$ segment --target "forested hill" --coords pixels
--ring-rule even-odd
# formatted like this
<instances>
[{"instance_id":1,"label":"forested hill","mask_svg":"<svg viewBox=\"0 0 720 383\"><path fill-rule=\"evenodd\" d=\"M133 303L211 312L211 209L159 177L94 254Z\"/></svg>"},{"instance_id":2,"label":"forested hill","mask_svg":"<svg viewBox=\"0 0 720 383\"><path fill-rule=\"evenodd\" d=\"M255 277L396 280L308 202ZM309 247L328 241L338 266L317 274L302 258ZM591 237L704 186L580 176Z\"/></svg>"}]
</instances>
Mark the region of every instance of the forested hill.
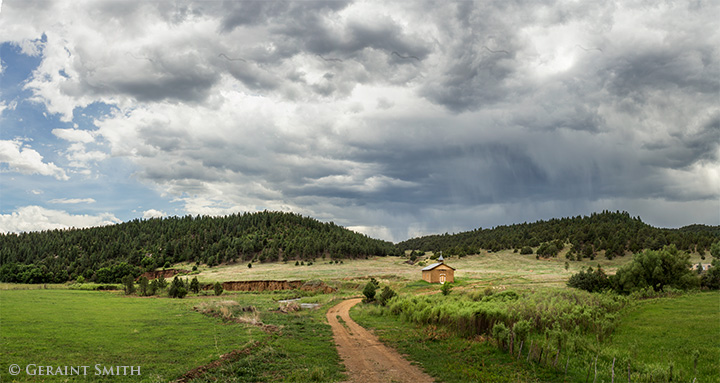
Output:
<instances>
[{"instance_id":1,"label":"forested hill","mask_svg":"<svg viewBox=\"0 0 720 383\"><path fill-rule=\"evenodd\" d=\"M411 239L397 244L398 248L402 250L441 251L449 255L461 255L477 253L479 249L494 251L506 249L521 249L525 247L540 247L536 250L540 256L554 256L567 245L571 246L569 258L593 257L601 251L609 258L630 252L634 253L644 249L658 249L673 243L679 250L694 251L704 254L713 242L720 240L720 226L691 225L680 229L659 229L643 223L639 217L633 218L626 212L613 212L605 211L589 216L566 218L496 227L492 229L480 229L454 234L432 235Z\"/></svg>"},{"instance_id":2,"label":"forested hill","mask_svg":"<svg viewBox=\"0 0 720 383\"><path fill-rule=\"evenodd\" d=\"M237 261L248 262L253 261L266 262L298 259L303 260L325 257L329 259L355 258L376 255L381 256L393 254L396 249L392 243L373 239L331 223L325 223L295 214L278 212L259 212L222 217L192 216L132 221L115 225L85 229L60 230L0 235L0 281L33 283L64 282L79 276L102 283L114 282L128 273L136 275L145 270L184 261L199 262L212 266L222 263Z\"/></svg>"}]
</instances>

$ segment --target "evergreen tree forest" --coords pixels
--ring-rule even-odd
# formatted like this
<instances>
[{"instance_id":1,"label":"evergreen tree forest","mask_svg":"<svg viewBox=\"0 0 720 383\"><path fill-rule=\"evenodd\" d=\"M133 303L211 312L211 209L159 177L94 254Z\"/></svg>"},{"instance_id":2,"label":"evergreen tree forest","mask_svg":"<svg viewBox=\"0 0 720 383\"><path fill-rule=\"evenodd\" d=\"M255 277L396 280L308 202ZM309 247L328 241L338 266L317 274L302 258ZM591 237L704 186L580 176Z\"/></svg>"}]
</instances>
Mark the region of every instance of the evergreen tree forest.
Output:
<instances>
[{"instance_id":1,"label":"evergreen tree forest","mask_svg":"<svg viewBox=\"0 0 720 383\"><path fill-rule=\"evenodd\" d=\"M656 228L642 222L639 217L632 217L626 212L616 212L604 211L590 216L581 216L495 227L491 229L480 229L454 234L432 235L412 239L396 244L400 250L441 251L446 255L456 255L460 256L477 253L481 249L495 252L506 249L522 249L526 247L538 247L536 253L542 257L556 256L565 246L570 246L567 258L572 259L593 258L601 253L609 259L629 253L636 253L645 249L658 250L667 245L675 245L677 249L689 252L697 252L704 256L712 244L720 239L720 226L692 225L677 229L664 229Z\"/></svg>"},{"instance_id":2,"label":"evergreen tree forest","mask_svg":"<svg viewBox=\"0 0 720 383\"><path fill-rule=\"evenodd\" d=\"M220 217L198 216L173 217L144 220L135 220L115 225L83 229L58 230L0 235L0 281L23 283L60 283L81 278L99 283L119 283L125 275L139 276L143 272L181 262L197 262L211 266L234 262L268 262L298 260L310 260L323 257L334 259L395 255L397 251L392 243L370 238L332 223L326 223L291 213L265 211Z\"/></svg>"}]
</instances>

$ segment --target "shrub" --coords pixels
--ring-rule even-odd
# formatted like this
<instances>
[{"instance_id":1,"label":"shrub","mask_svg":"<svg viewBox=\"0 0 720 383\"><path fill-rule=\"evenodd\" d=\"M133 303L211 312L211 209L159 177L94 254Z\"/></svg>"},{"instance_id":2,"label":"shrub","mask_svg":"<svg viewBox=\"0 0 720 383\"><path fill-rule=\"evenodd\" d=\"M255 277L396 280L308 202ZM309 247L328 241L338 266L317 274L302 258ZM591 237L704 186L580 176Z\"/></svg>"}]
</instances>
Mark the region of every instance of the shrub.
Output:
<instances>
[{"instance_id":1,"label":"shrub","mask_svg":"<svg viewBox=\"0 0 720 383\"><path fill-rule=\"evenodd\" d=\"M222 285L218 282L217 281L214 285L214 292L216 296L218 296L222 294L224 290L223 289Z\"/></svg>"},{"instance_id":2,"label":"shrub","mask_svg":"<svg viewBox=\"0 0 720 383\"><path fill-rule=\"evenodd\" d=\"M148 287L148 291L147 295L154 295L160 290L162 290L161 286L160 288L160 283L157 279L153 279L153 280L154 281L150 282L150 286Z\"/></svg>"},{"instance_id":3,"label":"shrub","mask_svg":"<svg viewBox=\"0 0 720 383\"><path fill-rule=\"evenodd\" d=\"M76 282L79 284L83 284L85 282L85 278L81 275L77 277Z\"/></svg>"},{"instance_id":4,"label":"shrub","mask_svg":"<svg viewBox=\"0 0 720 383\"><path fill-rule=\"evenodd\" d=\"M658 251L650 250L635 255L630 263L619 268L612 281L614 289L620 293L629 293L642 288L649 287L656 291L661 291L667 286L684 290L699 287L700 281L690 270L690 256L686 253L680 251L672 244Z\"/></svg>"},{"instance_id":5,"label":"shrub","mask_svg":"<svg viewBox=\"0 0 720 383\"><path fill-rule=\"evenodd\" d=\"M720 241L713 243L710 248L710 252L713 258L720 259Z\"/></svg>"},{"instance_id":6,"label":"shrub","mask_svg":"<svg viewBox=\"0 0 720 383\"><path fill-rule=\"evenodd\" d=\"M187 290L183 281L183 280L176 276L173 280L168 291L168 295L173 298L182 298L187 295Z\"/></svg>"},{"instance_id":7,"label":"shrub","mask_svg":"<svg viewBox=\"0 0 720 383\"><path fill-rule=\"evenodd\" d=\"M712 262L712 266L707 271L702 274L701 279L701 286L712 290L716 290L720 289L720 258L715 258Z\"/></svg>"},{"instance_id":8,"label":"shrub","mask_svg":"<svg viewBox=\"0 0 720 383\"><path fill-rule=\"evenodd\" d=\"M499 322L494 325L492 329L492 335L498 342L500 348L505 349L509 339L510 332L503 322Z\"/></svg>"},{"instance_id":9,"label":"shrub","mask_svg":"<svg viewBox=\"0 0 720 383\"><path fill-rule=\"evenodd\" d=\"M376 287L371 280L365 286L363 290L363 295L365 295L365 302L372 302L375 298L376 291Z\"/></svg>"},{"instance_id":10,"label":"shrub","mask_svg":"<svg viewBox=\"0 0 720 383\"><path fill-rule=\"evenodd\" d=\"M533 254L533 252L532 248L528 246L524 246L520 251L520 254L525 255Z\"/></svg>"},{"instance_id":11,"label":"shrub","mask_svg":"<svg viewBox=\"0 0 720 383\"><path fill-rule=\"evenodd\" d=\"M512 330L515 336L516 342L522 342L527 339L531 329L531 323L527 320L520 320L513 325Z\"/></svg>"},{"instance_id":12,"label":"shrub","mask_svg":"<svg viewBox=\"0 0 720 383\"><path fill-rule=\"evenodd\" d=\"M389 300L396 296L397 294L390 287L386 286L385 286L382 291L378 297L378 301L382 306L386 306Z\"/></svg>"},{"instance_id":13,"label":"shrub","mask_svg":"<svg viewBox=\"0 0 720 383\"><path fill-rule=\"evenodd\" d=\"M196 278L198 277L194 277L191 282L190 285L190 290L194 293L196 294L199 293L200 288L198 279Z\"/></svg>"},{"instance_id":14,"label":"shrub","mask_svg":"<svg viewBox=\"0 0 720 383\"><path fill-rule=\"evenodd\" d=\"M161 275L155 280L157 281L157 285L159 289L163 289L167 287L167 282L164 276L165 275Z\"/></svg>"},{"instance_id":15,"label":"shrub","mask_svg":"<svg viewBox=\"0 0 720 383\"><path fill-rule=\"evenodd\" d=\"M448 282L447 282L442 285L441 290L442 294L445 296L449 295L452 289L452 284Z\"/></svg>"},{"instance_id":16,"label":"shrub","mask_svg":"<svg viewBox=\"0 0 720 383\"><path fill-rule=\"evenodd\" d=\"M138 280L139 288L139 292L141 296L146 296L148 295L149 285L149 281L147 277L143 276Z\"/></svg>"},{"instance_id":17,"label":"shrub","mask_svg":"<svg viewBox=\"0 0 720 383\"><path fill-rule=\"evenodd\" d=\"M247 267L250 268L252 268L252 263L248 263Z\"/></svg>"},{"instance_id":18,"label":"shrub","mask_svg":"<svg viewBox=\"0 0 720 383\"><path fill-rule=\"evenodd\" d=\"M587 270L582 270L578 273L571 276L567 283L568 286L584 290L590 292L597 292L605 290L611 286L609 278L604 272L601 267L598 267L594 272L591 266Z\"/></svg>"},{"instance_id":19,"label":"shrub","mask_svg":"<svg viewBox=\"0 0 720 383\"><path fill-rule=\"evenodd\" d=\"M129 274L122 278L122 281L124 292L127 295L133 294L135 291L134 280L133 276Z\"/></svg>"}]
</instances>

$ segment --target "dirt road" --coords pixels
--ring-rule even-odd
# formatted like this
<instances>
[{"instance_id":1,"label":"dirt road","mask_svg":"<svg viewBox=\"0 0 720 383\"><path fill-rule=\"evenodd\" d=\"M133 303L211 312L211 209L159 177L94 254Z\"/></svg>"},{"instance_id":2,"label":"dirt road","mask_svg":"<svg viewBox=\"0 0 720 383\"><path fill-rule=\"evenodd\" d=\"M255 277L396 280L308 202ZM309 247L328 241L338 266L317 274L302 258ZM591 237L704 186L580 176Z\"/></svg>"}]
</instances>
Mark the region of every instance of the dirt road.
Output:
<instances>
[{"instance_id":1,"label":"dirt road","mask_svg":"<svg viewBox=\"0 0 720 383\"><path fill-rule=\"evenodd\" d=\"M331 326L339 354L347 369L350 383L398 382L419 383L430 383L434 382L433 378L421 371L419 367L412 365L396 351L383 345L376 336L360 326L349 317L349 309L362 300L358 298L343 301L330 309L327 314L328 321Z\"/></svg>"}]
</instances>

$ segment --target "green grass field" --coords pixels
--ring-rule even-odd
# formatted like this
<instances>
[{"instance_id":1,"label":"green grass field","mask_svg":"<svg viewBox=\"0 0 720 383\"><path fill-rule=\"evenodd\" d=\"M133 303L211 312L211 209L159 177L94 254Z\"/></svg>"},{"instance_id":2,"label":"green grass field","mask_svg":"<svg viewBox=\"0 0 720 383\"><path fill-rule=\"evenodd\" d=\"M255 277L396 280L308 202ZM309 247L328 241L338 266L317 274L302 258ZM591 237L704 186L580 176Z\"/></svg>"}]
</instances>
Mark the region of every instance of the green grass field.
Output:
<instances>
[{"instance_id":1,"label":"green grass field","mask_svg":"<svg viewBox=\"0 0 720 383\"><path fill-rule=\"evenodd\" d=\"M116 292L103 292L60 290L0 290L0 345L2 360L0 367L0 382L77 381L78 377L38 375L37 367L30 366L30 373L35 369L36 376L27 376L27 365L58 366L88 366L86 381L104 380L102 376L95 376L95 365L110 366L140 366L141 376L113 376L113 382L166 382L177 378L189 370L208 363L231 351L247 347L255 341L260 342L247 357L235 363L225 364L197 381L220 379L225 382L231 374L234 381L337 381L342 379L339 358L332 342L330 328L324 321L324 310L301 311L289 314L278 313L276 300L292 293L278 294L226 294L220 297L192 297L183 299L126 297ZM265 333L257 326L228 322L193 311L193 307L204 301L234 300L240 305L258 307L260 321L280 329L273 333ZM333 295L307 298L328 305ZM10 364L20 365L21 373L15 377L9 374Z\"/></svg>"},{"instance_id":2,"label":"green grass field","mask_svg":"<svg viewBox=\"0 0 720 383\"><path fill-rule=\"evenodd\" d=\"M720 293L709 293L691 294L675 298L664 298L643 302L621 318L620 325L614 333L608 352L647 365L656 370L668 370L671 362L675 372L681 375L685 380L690 381L696 377L703 382L720 382ZM694 353L698 351L697 373L695 372Z\"/></svg>"},{"instance_id":3,"label":"green grass field","mask_svg":"<svg viewBox=\"0 0 720 383\"><path fill-rule=\"evenodd\" d=\"M242 326L222 324L219 320L191 311L187 301L149 298L125 297L116 293L61 290L19 290L15 291L0 291L0 340L3 364L0 369L0 378L3 382L16 381L61 381L65 378L26 376L26 366L30 364L49 366L93 366L87 369L90 380L94 380L94 365L99 364L105 366L141 366L142 381L167 381L178 377L191 367L205 364L225 353L243 347L251 341L263 337L261 330ZM10 377L8 367L13 363L22 367L21 375ZM138 376L129 376L112 381L138 381Z\"/></svg>"},{"instance_id":4,"label":"green grass field","mask_svg":"<svg viewBox=\"0 0 720 383\"><path fill-rule=\"evenodd\" d=\"M313 295L305 292L225 293L220 297L191 295L183 299L127 297L118 292L72 290L95 287L78 285L24 285L0 284L0 382L25 381L65 381L65 377L27 376L23 368L29 364L57 366L89 365L87 381L99 380L94 375L94 364L141 366L142 377L115 378L111 381L156 382L174 380L191 369L218 359L220 355L253 345L252 352L234 362L224 363L194 380L198 382L223 381L250 382L267 381L324 382L343 381L345 377L325 316L327 309L340 299L359 294L371 275L402 294L425 294L439 291L439 285L431 285L421 280L420 266L403 263L407 258L379 257L366 260L345 260L343 264L329 264L320 258L311 266L296 266L292 263L254 264L251 269L244 264L200 268L199 279L203 282L239 280L321 280L340 289L337 293ZM598 363L604 368L597 381L610 381L607 365L614 356L634 361L650 370L635 372L660 375L672 361L675 374L691 380L694 372L692 352L699 350L698 381L718 382L720 353L717 337L720 332L720 293L701 293L639 302L619 315L619 325L609 343L603 345ZM586 354L571 362L568 377L555 370L516 360L481 338L466 339L444 332L442 328L407 323L396 317L372 315L372 310L359 308L351 312L358 322L376 331L381 339L423 366L432 375L445 382L488 381L532 382L585 380L588 363ZM570 263L566 271L564 257L546 260L504 251L449 259L445 262L457 269L454 293L497 287L512 289L564 288L565 281L582 267L602 265L609 273L630 260L631 256ZM255 306L258 310L257 318L263 323L275 326L279 331L265 332L257 326L229 322L198 313L192 308L204 301L233 300L241 306ZM286 314L277 311L278 300L304 295L303 302L321 303L321 308ZM13 363L22 366L22 375L9 376L8 367Z\"/></svg>"}]
</instances>

